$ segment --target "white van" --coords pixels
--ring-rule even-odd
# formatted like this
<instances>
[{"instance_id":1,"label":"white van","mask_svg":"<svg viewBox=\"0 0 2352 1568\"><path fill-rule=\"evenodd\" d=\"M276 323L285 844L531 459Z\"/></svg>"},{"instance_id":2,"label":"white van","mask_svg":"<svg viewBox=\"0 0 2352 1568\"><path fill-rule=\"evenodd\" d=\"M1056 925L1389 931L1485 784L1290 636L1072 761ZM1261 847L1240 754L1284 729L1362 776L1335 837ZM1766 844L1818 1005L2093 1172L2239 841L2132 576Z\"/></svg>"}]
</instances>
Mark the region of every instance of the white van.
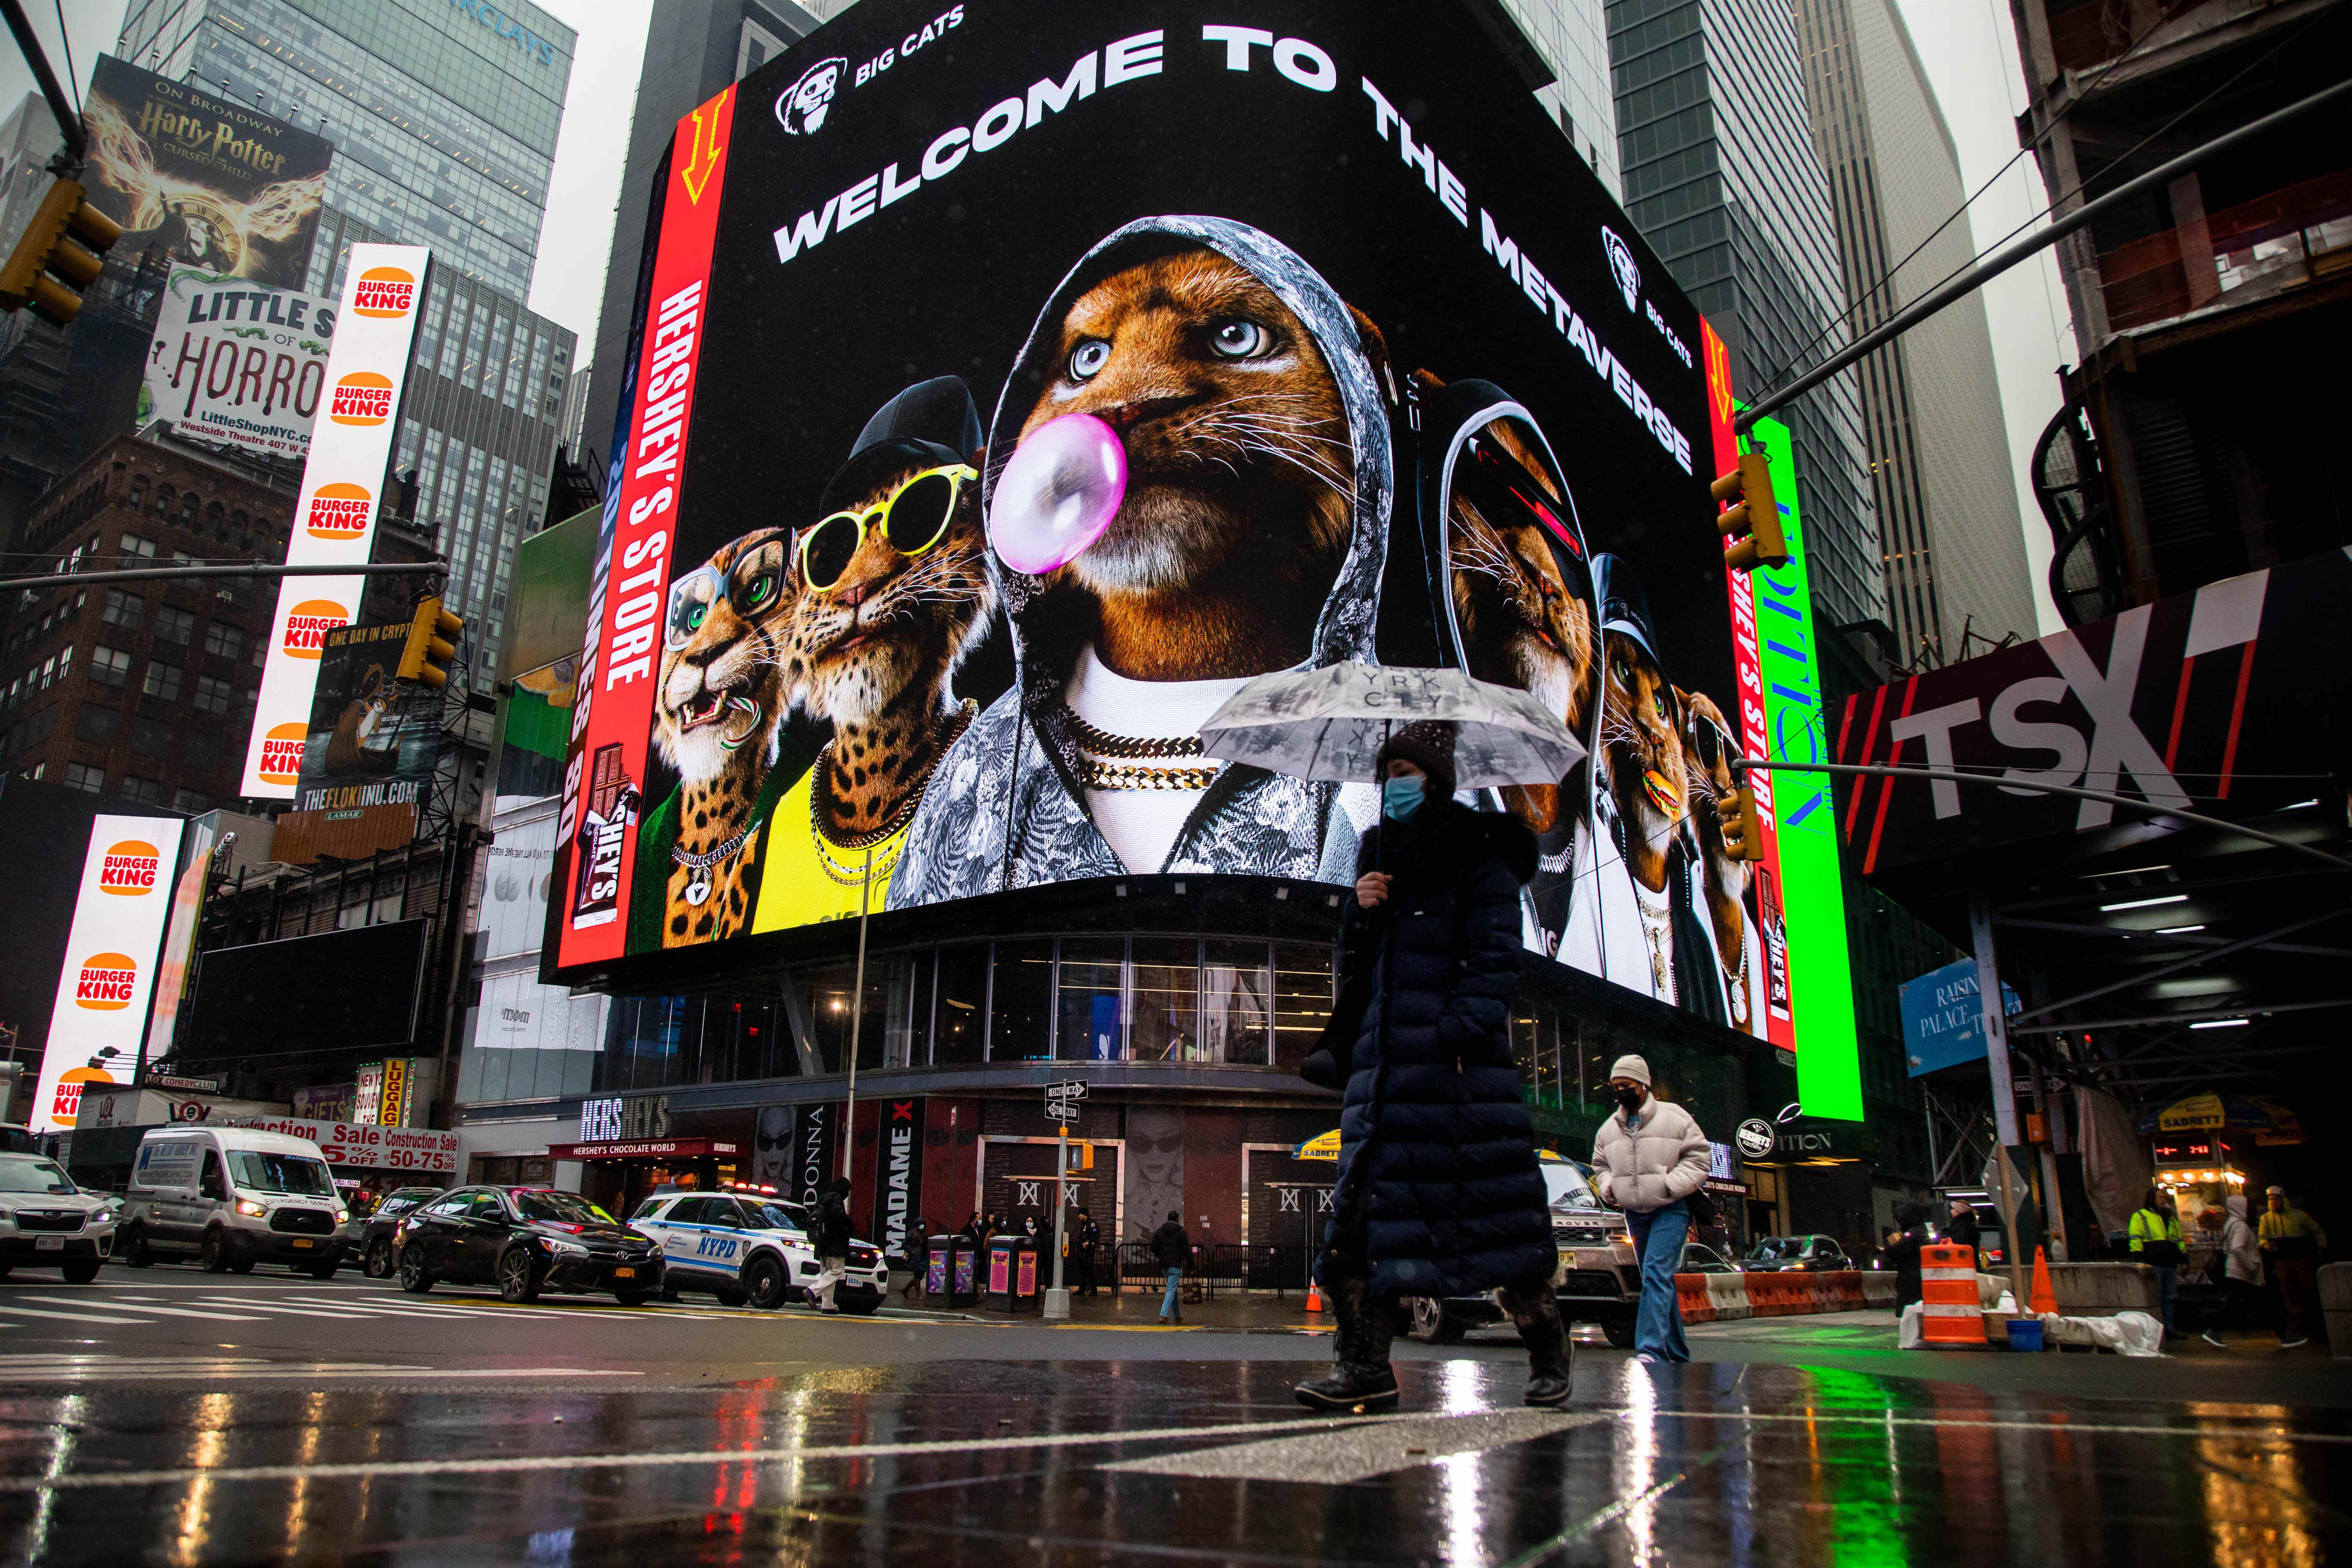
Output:
<instances>
[{"instance_id":1,"label":"white van","mask_svg":"<svg viewBox=\"0 0 2352 1568\"><path fill-rule=\"evenodd\" d=\"M347 1245L338 1232L348 1217L321 1151L311 1141L282 1133L247 1129L190 1126L152 1129L143 1136L132 1167L117 1251L124 1262L140 1268L164 1258L191 1257L207 1271L248 1272L257 1262L280 1262L322 1279L333 1276Z\"/></svg>"}]
</instances>

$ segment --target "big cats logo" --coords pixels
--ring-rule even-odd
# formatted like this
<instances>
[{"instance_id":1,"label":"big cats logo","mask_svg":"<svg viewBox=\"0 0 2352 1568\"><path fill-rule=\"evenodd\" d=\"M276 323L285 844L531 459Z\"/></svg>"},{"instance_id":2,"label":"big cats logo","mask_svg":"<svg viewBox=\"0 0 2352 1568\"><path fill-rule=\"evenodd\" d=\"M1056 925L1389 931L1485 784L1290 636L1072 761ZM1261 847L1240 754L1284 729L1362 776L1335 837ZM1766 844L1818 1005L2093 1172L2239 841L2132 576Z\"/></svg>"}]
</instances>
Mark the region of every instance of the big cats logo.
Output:
<instances>
[{"instance_id":1,"label":"big cats logo","mask_svg":"<svg viewBox=\"0 0 2352 1568\"><path fill-rule=\"evenodd\" d=\"M417 285L414 275L398 267L385 266L370 268L357 280L352 309L360 316L382 319L399 319L414 307Z\"/></svg>"},{"instance_id":2,"label":"big cats logo","mask_svg":"<svg viewBox=\"0 0 2352 1568\"><path fill-rule=\"evenodd\" d=\"M160 872L160 852L155 846L142 841L125 840L110 847L103 858L98 884L100 891L119 896L140 896L153 890Z\"/></svg>"}]
</instances>

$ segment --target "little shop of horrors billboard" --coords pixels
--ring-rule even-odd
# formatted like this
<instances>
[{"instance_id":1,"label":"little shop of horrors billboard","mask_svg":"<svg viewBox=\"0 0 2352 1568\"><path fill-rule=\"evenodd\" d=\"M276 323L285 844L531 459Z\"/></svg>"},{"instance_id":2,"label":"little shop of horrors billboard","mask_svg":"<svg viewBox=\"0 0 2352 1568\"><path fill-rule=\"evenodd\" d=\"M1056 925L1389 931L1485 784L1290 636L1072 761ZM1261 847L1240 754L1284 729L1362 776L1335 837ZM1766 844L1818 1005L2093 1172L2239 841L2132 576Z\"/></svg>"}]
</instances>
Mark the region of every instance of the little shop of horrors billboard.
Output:
<instances>
[{"instance_id":1,"label":"little shop of horrors billboard","mask_svg":"<svg viewBox=\"0 0 2352 1568\"><path fill-rule=\"evenodd\" d=\"M1747 584L1727 584L1706 485L1732 461L1722 346L1486 38L1470 26L1400 26L1360 4L866 3L680 121L646 263L563 791L551 980L656 984L668 952L722 942L767 955L814 923L1079 879L1171 872L1349 882L1375 790L1280 776L1201 755L1198 726L1252 676L1349 661L1451 666L1538 693L1592 752L1570 776L1485 797L1537 831L1543 858L1525 909L1529 947L1714 1020L1793 1047L1794 989L1778 934L1777 863L1727 858L1717 815L1735 750L1761 735Z\"/></svg>"}]
</instances>

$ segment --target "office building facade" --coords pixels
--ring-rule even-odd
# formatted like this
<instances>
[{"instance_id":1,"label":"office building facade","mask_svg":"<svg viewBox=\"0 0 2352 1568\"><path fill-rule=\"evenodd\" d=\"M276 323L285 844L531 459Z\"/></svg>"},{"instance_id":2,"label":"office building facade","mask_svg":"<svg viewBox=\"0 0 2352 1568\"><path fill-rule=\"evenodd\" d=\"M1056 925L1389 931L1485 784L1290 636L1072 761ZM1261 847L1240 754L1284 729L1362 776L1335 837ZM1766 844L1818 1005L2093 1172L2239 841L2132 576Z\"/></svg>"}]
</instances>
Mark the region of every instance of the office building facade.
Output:
<instances>
[{"instance_id":1,"label":"office building facade","mask_svg":"<svg viewBox=\"0 0 2352 1568\"><path fill-rule=\"evenodd\" d=\"M433 247L438 259L519 300L528 296L571 66L574 32L524 0L131 0L116 54L159 75L194 82L323 136L335 146L325 200L374 230Z\"/></svg>"},{"instance_id":2,"label":"office building facade","mask_svg":"<svg viewBox=\"0 0 2352 1568\"><path fill-rule=\"evenodd\" d=\"M444 600L468 624L467 654L478 687L487 687L496 673L516 542L541 526L576 341L572 332L453 268L441 266L437 254L406 382L392 473L414 478L411 520L451 563ZM308 291L330 297L339 289L351 244L394 239L331 207L323 210Z\"/></svg>"},{"instance_id":3,"label":"office building facade","mask_svg":"<svg viewBox=\"0 0 2352 1568\"><path fill-rule=\"evenodd\" d=\"M628 331L653 194L679 119L814 29L820 17L789 0L670 0L647 37L629 145L618 199L598 325L589 358L589 382L578 411L579 437L567 443L598 476L610 456L612 435L629 350ZM845 4L817 9L825 16L845 8Z\"/></svg>"},{"instance_id":4,"label":"office building facade","mask_svg":"<svg viewBox=\"0 0 2352 1568\"><path fill-rule=\"evenodd\" d=\"M1864 360L1857 370L1871 483L1882 542L1888 620L1903 663L1946 662L2011 634L2028 641L2039 634L1983 299L1973 292ZM1795 11L1815 149L1830 183L1843 283L1858 332L1874 328L1971 260L1975 248L1968 220L1951 221L1967 199L1953 141L1893 0L1796 0Z\"/></svg>"},{"instance_id":5,"label":"office building facade","mask_svg":"<svg viewBox=\"0 0 2352 1568\"><path fill-rule=\"evenodd\" d=\"M1736 390L1748 397L1843 344L1845 301L1828 184L1814 149L1789 0L1609 0L1606 12L1626 211L1727 343ZM1884 618L1879 534L1872 511L1859 395L1852 374L1837 378L1776 415L1790 427L1816 607L1834 626Z\"/></svg>"}]
</instances>

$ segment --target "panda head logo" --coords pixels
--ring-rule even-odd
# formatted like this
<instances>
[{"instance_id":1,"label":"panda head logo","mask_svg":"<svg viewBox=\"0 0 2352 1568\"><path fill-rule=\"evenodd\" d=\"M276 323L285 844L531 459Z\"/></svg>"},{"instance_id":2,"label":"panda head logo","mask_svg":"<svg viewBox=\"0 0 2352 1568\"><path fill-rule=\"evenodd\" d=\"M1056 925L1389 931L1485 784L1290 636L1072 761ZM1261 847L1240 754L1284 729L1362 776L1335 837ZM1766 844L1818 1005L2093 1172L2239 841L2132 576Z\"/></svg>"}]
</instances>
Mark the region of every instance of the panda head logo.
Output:
<instances>
[{"instance_id":1,"label":"panda head logo","mask_svg":"<svg viewBox=\"0 0 2352 1568\"><path fill-rule=\"evenodd\" d=\"M812 136L821 129L847 66L845 58L835 57L813 64L776 101L774 113L786 133Z\"/></svg>"},{"instance_id":2,"label":"panda head logo","mask_svg":"<svg viewBox=\"0 0 2352 1568\"><path fill-rule=\"evenodd\" d=\"M1638 308L1641 279L1639 268L1628 243L1613 230L1604 226L1601 232L1611 271L1630 311Z\"/></svg>"}]
</instances>

